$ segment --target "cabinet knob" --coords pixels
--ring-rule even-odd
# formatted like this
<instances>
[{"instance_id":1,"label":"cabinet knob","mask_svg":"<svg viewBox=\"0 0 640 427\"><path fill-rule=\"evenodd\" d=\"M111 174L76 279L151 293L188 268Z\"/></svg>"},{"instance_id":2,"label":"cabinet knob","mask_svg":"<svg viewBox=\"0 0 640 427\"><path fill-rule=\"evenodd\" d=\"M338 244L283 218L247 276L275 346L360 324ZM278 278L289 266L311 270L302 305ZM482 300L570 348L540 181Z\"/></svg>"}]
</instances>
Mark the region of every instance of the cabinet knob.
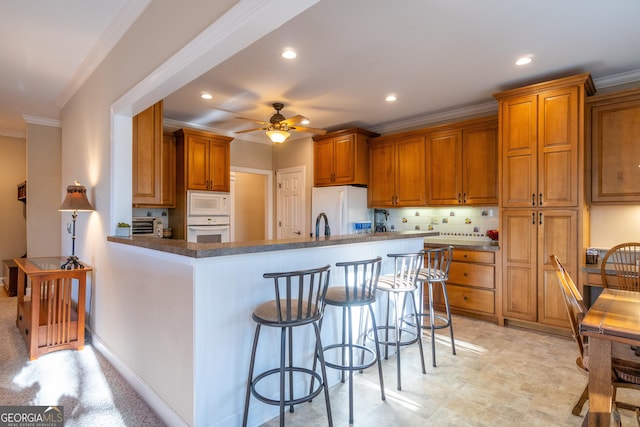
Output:
<instances>
[{"instance_id":1,"label":"cabinet knob","mask_svg":"<svg viewBox=\"0 0 640 427\"><path fill-rule=\"evenodd\" d=\"M463 257L466 258L468 257L468 254L464 254Z\"/></svg>"},{"instance_id":2,"label":"cabinet knob","mask_svg":"<svg viewBox=\"0 0 640 427\"><path fill-rule=\"evenodd\" d=\"M467 277L469 275L466 273L467 272L463 273L463 276Z\"/></svg>"},{"instance_id":3,"label":"cabinet knob","mask_svg":"<svg viewBox=\"0 0 640 427\"><path fill-rule=\"evenodd\" d=\"M463 298L465 301L468 300L468 297L465 295Z\"/></svg>"}]
</instances>

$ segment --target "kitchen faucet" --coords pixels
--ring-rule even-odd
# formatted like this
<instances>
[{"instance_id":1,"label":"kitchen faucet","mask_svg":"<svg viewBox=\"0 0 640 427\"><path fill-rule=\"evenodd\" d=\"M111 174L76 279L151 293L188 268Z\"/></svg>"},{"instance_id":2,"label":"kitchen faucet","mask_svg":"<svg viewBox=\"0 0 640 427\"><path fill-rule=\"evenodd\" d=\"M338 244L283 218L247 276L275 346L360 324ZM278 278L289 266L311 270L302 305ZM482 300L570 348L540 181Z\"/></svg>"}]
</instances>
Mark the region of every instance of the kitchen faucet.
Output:
<instances>
[{"instance_id":1,"label":"kitchen faucet","mask_svg":"<svg viewBox=\"0 0 640 427\"><path fill-rule=\"evenodd\" d=\"M319 231L320 221L323 217L324 219L325 224L324 235L326 236L330 236L331 232L330 233L330 228L326 214L323 212L317 216L315 228L315 236L317 240L319 237Z\"/></svg>"}]
</instances>

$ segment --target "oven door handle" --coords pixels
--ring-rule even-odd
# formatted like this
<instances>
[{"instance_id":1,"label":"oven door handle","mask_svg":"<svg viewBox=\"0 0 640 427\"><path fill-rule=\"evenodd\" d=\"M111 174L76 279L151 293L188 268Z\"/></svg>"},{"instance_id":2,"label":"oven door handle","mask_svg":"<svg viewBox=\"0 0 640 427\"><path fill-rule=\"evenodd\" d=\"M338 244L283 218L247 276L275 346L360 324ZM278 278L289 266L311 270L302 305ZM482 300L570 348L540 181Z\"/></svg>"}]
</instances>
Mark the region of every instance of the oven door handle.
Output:
<instances>
[{"instance_id":1,"label":"oven door handle","mask_svg":"<svg viewBox=\"0 0 640 427\"><path fill-rule=\"evenodd\" d=\"M197 231L220 230L228 229L230 227L227 225L188 225L187 227L192 230Z\"/></svg>"}]
</instances>

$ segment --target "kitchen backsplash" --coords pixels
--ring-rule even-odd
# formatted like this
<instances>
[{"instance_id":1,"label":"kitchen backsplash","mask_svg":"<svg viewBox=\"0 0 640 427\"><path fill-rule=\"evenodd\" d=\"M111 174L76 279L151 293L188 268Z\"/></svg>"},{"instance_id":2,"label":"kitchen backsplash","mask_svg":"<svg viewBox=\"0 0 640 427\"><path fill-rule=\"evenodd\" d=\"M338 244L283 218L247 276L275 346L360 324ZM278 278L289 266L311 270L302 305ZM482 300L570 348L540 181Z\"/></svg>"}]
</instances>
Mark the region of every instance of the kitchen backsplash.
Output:
<instances>
[{"instance_id":1,"label":"kitchen backsplash","mask_svg":"<svg viewBox=\"0 0 640 427\"><path fill-rule=\"evenodd\" d=\"M472 207L408 208L389 209L388 225L391 230L404 231L420 230L425 231L438 231L442 235L457 237L485 239L490 240L486 235L487 230L494 230L498 228L499 221L497 205L490 207Z\"/></svg>"}]
</instances>

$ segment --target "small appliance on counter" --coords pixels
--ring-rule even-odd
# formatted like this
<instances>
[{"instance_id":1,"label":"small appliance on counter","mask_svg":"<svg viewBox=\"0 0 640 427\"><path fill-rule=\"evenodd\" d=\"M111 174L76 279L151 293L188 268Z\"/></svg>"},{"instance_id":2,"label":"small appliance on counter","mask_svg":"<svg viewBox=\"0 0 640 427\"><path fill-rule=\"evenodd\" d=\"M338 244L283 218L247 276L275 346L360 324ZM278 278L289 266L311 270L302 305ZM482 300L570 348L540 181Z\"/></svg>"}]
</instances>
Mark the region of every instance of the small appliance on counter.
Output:
<instances>
[{"instance_id":1,"label":"small appliance on counter","mask_svg":"<svg viewBox=\"0 0 640 427\"><path fill-rule=\"evenodd\" d=\"M132 235L137 236L144 236L163 237L163 222L162 218L156 217L146 216L141 217L132 217Z\"/></svg>"},{"instance_id":2,"label":"small appliance on counter","mask_svg":"<svg viewBox=\"0 0 640 427\"><path fill-rule=\"evenodd\" d=\"M388 223L389 211L385 209L374 209L375 232L388 232Z\"/></svg>"}]
</instances>

